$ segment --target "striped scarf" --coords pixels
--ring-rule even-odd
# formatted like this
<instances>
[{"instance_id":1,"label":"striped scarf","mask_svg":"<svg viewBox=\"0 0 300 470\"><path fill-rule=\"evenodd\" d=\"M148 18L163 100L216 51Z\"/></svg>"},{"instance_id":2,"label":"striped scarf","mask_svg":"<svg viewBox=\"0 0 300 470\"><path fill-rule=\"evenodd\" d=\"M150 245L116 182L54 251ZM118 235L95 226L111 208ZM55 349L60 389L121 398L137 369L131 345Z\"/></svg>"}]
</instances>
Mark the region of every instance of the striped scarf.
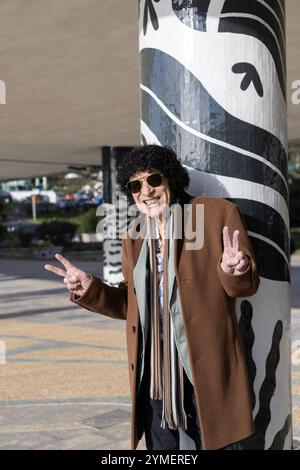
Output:
<instances>
[{"instance_id":1,"label":"striped scarf","mask_svg":"<svg viewBox=\"0 0 300 470\"><path fill-rule=\"evenodd\" d=\"M165 225L165 232L166 236L165 240L163 256L163 273L158 273L158 266L156 248L158 240L158 232L154 218L148 218L148 228L150 251L150 261L151 315L151 369L150 398L163 401L162 419L161 424L162 428L176 429L180 427L185 430L187 427L187 419L184 407L184 380L183 367L176 347L172 321L169 309L168 274L168 262L170 249L172 248L172 231L173 219L171 215Z\"/></svg>"}]
</instances>

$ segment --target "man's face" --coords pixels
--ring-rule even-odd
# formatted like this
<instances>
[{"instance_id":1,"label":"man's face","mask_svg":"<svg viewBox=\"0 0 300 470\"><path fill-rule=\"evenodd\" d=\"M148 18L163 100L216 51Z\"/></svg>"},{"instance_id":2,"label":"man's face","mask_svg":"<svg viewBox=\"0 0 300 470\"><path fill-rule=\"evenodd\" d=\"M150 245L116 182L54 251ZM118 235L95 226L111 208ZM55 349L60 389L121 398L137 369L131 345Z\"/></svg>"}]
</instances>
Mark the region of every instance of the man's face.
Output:
<instances>
[{"instance_id":1,"label":"man's face","mask_svg":"<svg viewBox=\"0 0 300 470\"><path fill-rule=\"evenodd\" d=\"M162 176L162 181L160 185L156 187L152 187L149 181L151 182L151 178L148 182L147 177L154 174L161 173L157 170L154 169L153 171L143 171L135 173L129 180L132 181L139 180L141 184L141 188L139 192L132 193L134 200L138 207L140 211L151 217L157 218L162 212L165 206L169 204L170 200L170 191L167 179Z\"/></svg>"}]
</instances>

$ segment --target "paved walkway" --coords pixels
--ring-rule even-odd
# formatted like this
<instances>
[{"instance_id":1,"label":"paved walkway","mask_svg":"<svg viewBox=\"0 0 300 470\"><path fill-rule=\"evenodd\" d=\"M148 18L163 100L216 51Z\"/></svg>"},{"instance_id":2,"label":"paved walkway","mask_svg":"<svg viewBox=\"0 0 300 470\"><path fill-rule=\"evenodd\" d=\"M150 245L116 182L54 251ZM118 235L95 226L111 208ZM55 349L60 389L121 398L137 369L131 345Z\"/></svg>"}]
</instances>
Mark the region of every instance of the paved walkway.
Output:
<instances>
[{"instance_id":1,"label":"paved walkway","mask_svg":"<svg viewBox=\"0 0 300 470\"><path fill-rule=\"evenodd\" d=\"M109 319L79 308L69 302L64 283L43 269L43 261L0 260L0 317L1 321L0 340L0 363L1 359L1 345L6 347L6 365L0 365L0 449L129 449L130 405L124 326L124 322ZM300 398L299 387L300 367L293 368L294 406L294 424L297 435L300 428ZM293 314L300 334L300 298L295 290ZM78 264L96 274L100 271L97 263L86 262ZM299 267L295 267L295 276L300 278L300 258ZM145 448L142 442L139 448Z\"/></svg>"},{"instance_id":2,"label":"paved walkway","mask_svg":"<svg viewBox=\"0 0 300 470\"><path fill-rule=\"evenodd\" d=\"M130 404L124 326L125 322L112 320L79 308L69 302L67 292L62 280L43 270L43 261L16 261L0 260L0 310L1 326L0 339L6 343L6 365L0 365L0 449L130 449L129 434ZM95 263L78 263L98 275L100 267Z\"/></svg>"}]
</instances>

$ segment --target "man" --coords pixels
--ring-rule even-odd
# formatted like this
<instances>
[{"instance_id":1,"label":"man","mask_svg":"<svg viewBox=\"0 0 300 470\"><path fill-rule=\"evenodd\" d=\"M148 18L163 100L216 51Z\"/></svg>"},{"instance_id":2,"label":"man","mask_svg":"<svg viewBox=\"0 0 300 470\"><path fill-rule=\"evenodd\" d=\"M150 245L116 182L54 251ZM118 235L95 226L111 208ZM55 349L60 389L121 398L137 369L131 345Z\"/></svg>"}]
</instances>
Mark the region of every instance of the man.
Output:
<instances>
[{"instance_id":1,"label":"man","mask_svg":"<svg viewBox=\"0 0 300 470\"><path fill-rule=\"evenodd\" d=\"M252 250L243 219L235 205L223 199L200 197L192 199L184 191L190 181L188 175L171 149L153 145L136 148L123 157L118 170L118 181L123 192L133 198L142 216L135 221L123 241L122 264L124 280L117 288L106 285L100 279L78 269L60 255L55 256L64 266L65 270L47 264L45 268L63 277L71 294L72 301L92 311L126 321L129 372L132 398L132 447L136 448L139 440L145 431L147 449L240 449L239 441L251 435L254 431L246 363L235 314L235 298L253 295L257 290L259 282ZM203 217L199 216L198 207L203 207Z\"/></svg>"}]
</instances>

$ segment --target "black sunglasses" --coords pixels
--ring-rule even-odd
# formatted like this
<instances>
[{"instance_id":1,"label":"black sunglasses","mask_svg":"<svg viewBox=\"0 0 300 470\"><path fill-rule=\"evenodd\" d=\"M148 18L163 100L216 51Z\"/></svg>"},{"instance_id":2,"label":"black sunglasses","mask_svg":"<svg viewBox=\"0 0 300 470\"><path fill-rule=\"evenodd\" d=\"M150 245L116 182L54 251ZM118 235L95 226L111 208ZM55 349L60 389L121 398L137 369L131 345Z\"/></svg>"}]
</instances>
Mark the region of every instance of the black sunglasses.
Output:
<instances>
[{"instance_id":1,"label":"black sunglasses","mask_svg":"<svg viewBox=\"0 0 300 470\"><path fill-rule=\"evenodd\" d=\"M142 182L145 178L150 187L154 188L159 186L163 183L163 178L161 174L157 173L154 173L144 178L130 181L125 185L130 193L137 193L141 191L142 186Z\"/></svg>"}]
</instances>

